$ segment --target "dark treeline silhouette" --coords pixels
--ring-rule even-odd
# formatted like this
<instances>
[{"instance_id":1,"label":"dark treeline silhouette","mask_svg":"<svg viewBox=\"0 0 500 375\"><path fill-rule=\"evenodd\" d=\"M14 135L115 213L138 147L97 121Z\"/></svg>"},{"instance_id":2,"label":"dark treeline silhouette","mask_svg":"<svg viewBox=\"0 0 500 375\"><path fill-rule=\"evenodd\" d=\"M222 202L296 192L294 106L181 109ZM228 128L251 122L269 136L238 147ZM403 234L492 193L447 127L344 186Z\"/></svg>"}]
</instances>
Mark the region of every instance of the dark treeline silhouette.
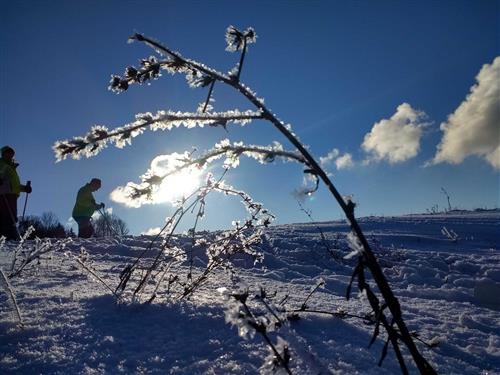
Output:
<instances>
[{"instance_id":1,"label":"dark treeline silhouette","mask_svg":"<svg viewBox=\"0 0 500 375\"><path fill-rule=\"evenodd\" d=\"M34 227L34 232L30 235L29 239L32 239L36 237L41 238L58 238L75 237L75 234L71 228L67 229L60 223L56 215L52 212L45 212L40 216L30 215L25 217L19 221L19 229L20 233L25 233L30 226Z\"/></svg>"},{"instance_id":2,"label":"dark treeline silhouette","mask_svg":"<svg viewBox=\"0 0 500 375\"><path fill-rule=\"evenodd\" d=\"M44 212L41 216L31 215L27 216L19 221L19 231L21 234L26 233L27 229L31 226L34 228L34 232L30 235L28 239L41 238L59 238L76 237L76 235L72 228L66 228L59 220L53 212ZM126 223L116 215L114 214L105 213L105 217L102 215L93 221L93 225L95 229L94 237L100 237L123 236L129 234L129 229Z\"/></svg>"}]
</instances>

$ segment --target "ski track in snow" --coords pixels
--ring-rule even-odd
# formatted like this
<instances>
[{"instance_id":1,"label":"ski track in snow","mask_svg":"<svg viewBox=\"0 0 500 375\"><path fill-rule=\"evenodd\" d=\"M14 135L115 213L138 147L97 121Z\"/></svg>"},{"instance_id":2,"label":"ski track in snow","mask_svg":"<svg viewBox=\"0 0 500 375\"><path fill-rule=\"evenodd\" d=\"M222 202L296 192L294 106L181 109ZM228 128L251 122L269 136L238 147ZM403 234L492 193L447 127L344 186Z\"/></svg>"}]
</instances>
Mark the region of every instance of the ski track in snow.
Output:
<instances>
[{"instance_id":1,"label":"ski track in snow","mask_svg":"<svg viewBox=\"0 0 500 375\"><path fill-rule=\"evenodd\" d=\"M221 270L188 301L172 302L159 298L151 305L117 304L109 291L61 252L43 255L41 263L10 280L24 321L24 328L18 328L5 293L0 293L0 374L257 374L269 351L259 334L247 340L239 337L235 328L225 322L222 298L216 289L222 286L231 287L230 277ZM373 248L395 294L399 298L407 325L425 341L438 340L440 345L430 349L417 342L419 349L440 374L500 374L500 255L499 250L500 212L458 212L445 215L414 215L399 217L370 217L360 219L360 224ZM320 277L325 281L325 287L314 294L307 303L310 309L334 311L340 308L352 314L369 313L368 303L358 296L355 282L352 297L348 302L344 296L355 262L351 260L335 260L330 256L321 240L318 228L323 231L330 247L345 255L349 253L345 238L350 228L342 221L275 226L268 229L261 249L265 255L263 265L254 266L249 258L238 257L235 262L240 279L255 293L261 285L271 294L276 292L275 303L289 295L287 307L298 309ZM391 346L382 367L377 366L385 339L384 333L368 349L373 327L353 318L340 319L325 315L304 313L301 319L279 330L278 334L289 342L292 353L291 367L293 374L399 374L400 370ZM110 285L117 286L122 268L149 244L152 237L126 237L120 241L109 239L75 240L68 249L76 255L82 246L88 251L93 266ZM6 271L10 269L14 244L7 244L0 252L0 267ZM195 259L195 272L200 270L207 258L200 253ZM460 237L454 241L442 234L443 226ZM178 243L188 249L191 239L179 237ZM179 275L186 275L188 265L176 267ZM407 363L412 363L407 350L403 349ZM410 364L410 373L417 373L416 368Z\"/></svg>"}]
</instances>

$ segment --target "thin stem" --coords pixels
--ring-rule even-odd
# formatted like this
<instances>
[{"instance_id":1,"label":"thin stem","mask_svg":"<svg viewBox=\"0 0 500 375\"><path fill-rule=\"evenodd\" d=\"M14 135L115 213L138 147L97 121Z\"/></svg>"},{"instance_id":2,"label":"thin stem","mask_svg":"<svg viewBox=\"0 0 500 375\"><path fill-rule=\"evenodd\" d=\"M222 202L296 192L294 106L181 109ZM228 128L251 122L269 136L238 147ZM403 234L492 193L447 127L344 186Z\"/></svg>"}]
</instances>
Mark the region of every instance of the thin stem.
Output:
<instances>
[{"instance_id":1,"label":"thin stem","mask_svg":"<svg viewBox=\"0 0 500 375\"><path fill-rule=\"evenodd\" d=\"M255 330L260 333L266 342L272 350L275 356L280 363L288 374L293 375L287 364L270 339L266 332L265 327L263 329L257 322L253 314L246 303L242 301L240 301L244 308L248 316L252 318L253 325Z\"/></svg>"},{"instance_id":2,"label":"thin stem","mask_svg":"<svg viewBox=\"0 0 500 375\"><path fill-rule=\"evenodd\" d=\"M388 306L401 333L402 338L410 351L419 370L423 374L436 374L435 370L431 366L420 353L412 339L408 329L403 319L400 305L398 300L393 293L369 245L367 240L354 216L354 209L346 204L342 197L327 175L308 151L292 133L287 129L283 123L279 120L244 86L239 83L231 84L239 91L260 110L263 112L264 117L268 119L299 151L304 157L318 176L325 184L338 203L348 219L352 229L360 241L363 247L363 255L366 259L366 263L372 274Z\"/></svg>"},{"instance_id":3,"label":"thin stem","mask_svg":"<svg viewBox=\"0 0 500 375\"><path fill-rule=\"evenodd\" d=\"M271 307L267 302L264 297L261 297L259 300L263 303L266 308L274 317L277 321L279 323L282 325L283 325L283 321L282 320Z\"/></svg>"},{"instance_id":4,"label":"thin stem","mask_svg":"<svg viewBox=\"0 0 500 375\"><path fill-rule=\"evenodd\" d=\"M354 318L362 320L369 322L366 324L374 324L373 318L369 316L362 316L354 314L343 312L334 312L325 310L311 309L305 309L307 310L299 309L295 309L291 310L286 310L285 313L307 313L327 315L342 319L345 317L350 318ZM434 348L436 345L431 344L422 339L414 332L410 332L411 336L416 340L420 342L429 348Z\"/></svg>"},{"instance_id":5,"label":"thin stem","mask_svg":"<svg viewBox=\"0 0 500 375\"><path fill-rule=\"evenodd\" d=\"M312 309L305 309L299 308L301 309L296 309L288 311L286 312L303 313L313 313L327 315L333 316L339 318L348 317L361 319L367 321L369 320L367 316L362 316L354 314L347 313L341 312L334 312L322 310Z\"/></svg>"},{"instance_id":6,"label":"thin stem","mask_svg":"<svg viewBox=\"0 0 500 375\"><path fill-rule=\"evenodd\" d=\"M183 207L181 205L174 213L171 217L162 228L159 233L155 236L144 250L139 254L135 260L131 265L126 267L122 272L123 276L122 279L116 289L116 291L125 289L128 282L133 273L137 267L139 262L147 251L151 250L154 243L161 235L166 228L171 224L176 216L182 211ZM199 192L202 188L200 187L192 193L186 199L190 198Z\"/></svg>"},{"instance_id":7,"label":"thin stem","mask_svg":"<svg viewBox=\"0 0 500 375\"><path fill-rule=\"evenodd\" d=\"M218 113L206 113L204 114L199 114L179 115L167 114L154 119L146 120L140 124L132 126L128 126L116 131L108 133L105 135L93 138L92 141L94 142L125 134L154 124L160 122L166 121L168 122L190 120L204 120L217 122L224 121L229 121L254 120L264 118L259 114L254 114L234 115L229 118Z\"/></svg>"},{"instance_id":8,"label":"thin stem","mask_svg":"<svg viewBox=\"0 0 500 375\"><path fill-rule=\"evenodd\" d=\"M11 302L14 311L14 315L15 315L19 323L20 327L24 326L20 309L19 308L14 291L10 283L8 278L5 274L1 268L0 269L0 287L2 287L6 291L8 300Z\"/></svg>"},{"instance_id":9,"label":"thin stem","mask_svg":"<svg viewBox=\"0 0 500 375\"><path fill-rule=\"evenodd\" d=\"M301 309L305 309L307 306L307 302L314 293L323 285L324 285L324 282L320 282L312 289L301 306Z\"/></svg>"},{"instance_id":10,"label":"thin stem","mask_svg":"<svg viewBox=\"0 0 500 375\"><path fill-rule=\"evenodd\" d=\"M209 193L215 189L219 189L219 184L227 172L227 170L225 170L217 181L212 185L200 187L194 192L184 199L183 205L180 206L162 229L160 233L173 222L174 218L177 218L169 233L166 237L161 249L165 249L168 245L177 227L186 213L187 213L206 197ZM154 260L152 265L148 267L146 272L139 283L134 292L135 295L143 290L147 281L160 263L161 258L164 254L161 250ZM145 252L145 249L139 256L131 267L130 274L132 273L136 265ZM184 203L190 199L197 194L197 198L186 207L184 207ZM124 289L125 285L121 287ZM158 234L155 239L160 235ZM160 270L156 275L161 272Z\"/></svg>"},{"instance_id":11,"label":"thin stem","mask_svg":"<svg viewBox=\"0 0 500 375\"><path fill-rule=\"evenodd\" d=\"M236 78L238 82L240 79L241 72L242 70L246 52L247 48L247 41L246 36L244 36L243 41L243 49L240 58L237 75Z\"/></svg>"},{"instance_id":12,"label":"thin stem","mask_svg":"<svg viewBox=\"0 0 500 375\"><path fill-rule=\"evenodd\" d=\"M85 270L93 276L107 288L113 295L117 296L116 292L93 270L89 267L80 259L76 257L75 256L75 261Z\"/></svg>"},{"instance_id":13,"label":"thin stem","mask_svg":"<svg viewBox=\"0 0 500 375\"><path fill-rule=\"evenodd\" d=\"M320 237L322 241L322 243L326 250L332 257L333 258L338 261L340 257L330 248L329 242L326 237L322 229L317 225L316 224L316 228L320 234ZM301 211L303 211L308 217L311 223L314 224L315 222L310 212L303 206L301 202L297 198L297 203Z\"/></svg>"},{"instance_id":14,"label":"thin stem","mask_svg":"<svg viewBox=\"0 0 500 375\"><path fill-rule=\"evenodd\" d=\"M202 111L204 114L208 106L213 90L216 81L212 79L207 97L206 101L203 109Z\"/></svg>"},{"instance_id":15,"label":"thin stem","mask_svg":"<svg viewBox=\"0 0 500 375\"><path fill-rule=\"evenodd\" d=\"M204 73L205 74L225 83L229 84L233 81L224 74L213 69L211 69L197 62L183 57L178 53L163 45L141 34L136 33L133 38L139 41L142 41L149 45L160 53L164 55L168 55L175 58L180 60L185 64Z\"/></svg>"}]
</instances>

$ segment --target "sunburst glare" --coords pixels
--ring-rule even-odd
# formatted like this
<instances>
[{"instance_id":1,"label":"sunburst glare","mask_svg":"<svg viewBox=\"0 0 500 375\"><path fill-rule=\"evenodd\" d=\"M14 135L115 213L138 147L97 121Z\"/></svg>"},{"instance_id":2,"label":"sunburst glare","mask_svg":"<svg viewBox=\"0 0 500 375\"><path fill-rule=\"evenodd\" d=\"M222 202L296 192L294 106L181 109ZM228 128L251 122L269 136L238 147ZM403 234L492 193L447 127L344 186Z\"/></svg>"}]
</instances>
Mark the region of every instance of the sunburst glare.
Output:
<instances>
[{"instance_id":1,"label":"sunburst glare","mask_svg":"<svg viewBox=\"0 0 500 375\"><path fill-rule=\"evenodd\" d=\"M172 203L187 196L196 190L200 185L200 177L203 171L195 169L186 169L165 178L158 189L153 193L153 200L157 203Z\"/></svg>"}]
</instances>

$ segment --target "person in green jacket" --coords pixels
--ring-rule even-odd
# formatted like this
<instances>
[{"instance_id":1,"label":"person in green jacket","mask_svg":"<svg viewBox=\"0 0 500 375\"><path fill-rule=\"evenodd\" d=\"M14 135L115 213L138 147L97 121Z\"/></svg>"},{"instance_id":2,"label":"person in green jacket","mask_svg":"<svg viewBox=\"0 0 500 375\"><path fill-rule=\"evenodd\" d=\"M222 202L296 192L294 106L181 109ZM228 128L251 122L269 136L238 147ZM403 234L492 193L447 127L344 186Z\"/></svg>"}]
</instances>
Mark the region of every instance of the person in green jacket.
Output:
<instances>
[{"instance_id":1,"label":"person in green jacket","mask_svg":"<svg viewBox=\"0 0 500 375\"><path fill-rule=\"evenodd\" d=\"M79 189L74 207L72 212L72 216L78 225L78 236L82 238L88 238L93 235L94 231L91 221L91 217L94 212L99 209L104 208L104 203L97 204L92 193L101 188L101 180L97 178L93 178L91 181Z\"/></svg>"},{"instance_id":2,"label":"person in green jacket","mask_svg":"<svg viewBox=\"0 0 500 375\"><path fill-rule=\"evenodd\" d=\"M32 190L30 184L22 185L18 174L16 170L19 164L14 161L15 150L9 146L5 146L1 148L0 170L0 237L5 236L7 240L19 240L19 233L16 226L17 218L17 200L19 197L21 192L31 193Z\"/></svg>"}]
</instances>

